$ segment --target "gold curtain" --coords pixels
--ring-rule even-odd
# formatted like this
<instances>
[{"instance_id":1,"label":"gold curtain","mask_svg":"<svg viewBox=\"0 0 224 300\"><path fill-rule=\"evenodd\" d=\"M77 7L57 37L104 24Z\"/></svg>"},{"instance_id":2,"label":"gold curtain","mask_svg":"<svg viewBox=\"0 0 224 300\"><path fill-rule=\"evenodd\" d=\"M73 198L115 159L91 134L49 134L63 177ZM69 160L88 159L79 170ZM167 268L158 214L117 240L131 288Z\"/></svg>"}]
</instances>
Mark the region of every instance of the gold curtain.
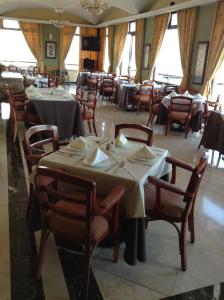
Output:
<instances>
[{"instance_id":1,"label":"gold curtain","mask_svg":"<svg viewBox=\"0 0 224 300\"><path fill-rule=\"evenodd\" d=\"M125 42L126 37L127 35L128 27L128 23L123 23L116 26L116 30L114 40L114 55L113 68L113 72L116 73L116 69L119 65L120 60L122 55Z\"/></svg>"},{"instance_id":2,"label":"gold curtain","mask_svg":"<svg viewBox=\"0 0 224 300\"><path fill-rule=\"evenodd\" d=\"M97 58L97 52L95 51L88 51L80 50L80 58L79 69L82 70L83 70L83 60L86 58L88 58L95 61L95 66L96 68ZM84 37L82 36L89 37L96 37L97 35L97 29L93 28L82 28L81 26L80 31L80 38Z\"/></svg>"},{"instance_id":3,"label":"gold curtain","mask_svg":"<svg viewBox=\"0 0 224 300\"><path fill-rule=\"evenodd\" d=\"M209 92L210 84L211 82L214 78L222 63L224 59L224 1L220 1L217 6L217 8L214 22L212 34L210 43L206 69L204 83L202 87L202 91L203 95L208 96Z\"/></svg>"},{"instance_id":4,"label":"gold curtain","mask_svg":"<svg viewBox=\"0 0 224 300\"><path fill-rule=\"evenodd\" d=\"M149 70L148 79L151 79L151 75L155 64L161 47L165 32L167 28L169 20L170 15L171 14L167 13L165 14L164 14L156 16L155 21L154 29L151 46L150 60L149 63Z\"/></svg>"},{"instance_id":5,"label":"gold curtain","mask_svg":"<svg viewBox=\"0 0 224 300\"><path fill-rule=\"evenodd\" d=\"M76 31L76 27L74 27L68 26L70 27L65 27L60 29L60 65L60 69L61 71L65 69L65 65L64 62L67 55L73 39L75 31Z\"/></svg>"},{"instance_id":6,"label":"gold curtain","mask_svg":"<svg viewBox=\"0 0 224 300\"><path fill-rule=\"evenodd\" d=\"M177 15L178 17L178 29L179 41L180 49L181 63L183 72L183 76L179 90L182 92L186 91L188 89L190 68L190 63L193 44L195 33L197 18L198 9L199 8L196 7L192 8L178 11Z\"/></svg>"},{"instance_id":7,"label":"gold curtain","mask_svg":"<svg viewBox=\"0 0 224 300\"><path fill-rule=\"evenodd\" d=\"M113 25L108 27L108 56L110 64L109 67L108 72L111 73L113 72L113 61L114 45L114 35L115 27Z\"/></svg>"},{"instance_id":8,"label":"gold curtain","mask_svg":"<svg viewBox=\"0 0 224 300\"><path fill-rule=\"evenodd\" d=\"M136 32L135 49L136 67L135 83L136 82L141 82L141 75L142 57L144 41L145 22L145 19L138 19L140 20L136 20Z\"/></svg>"},{"instance_id":9,"label":"gold curtain","mask_svg":"<svg viewBox=\"0 0 224 300\"><path fill-rule=\"evenodd\" d=\"M41 24L24 22L20 22L20 27L23 33L27 43L30 49L37 61L37 66L40 67L40 70L42 73L44 68L43 63L43 58L41 42L42 32L42 28Z\"/></svg>"},{"instance_id":10,"label":"gold curtain","mask_svg":"<svg viewBox=\"0 0 224 300\"><path fill-rule=\"evenodd\" d=\"M98 52L97 69L99 71L103 71L104 66L105 50L106 34L106 28L104 27L105 28L100 28L100 34L99 32L100 38L100 51Z\"/></svg>"},{"instance_id":11,"label":"gold curtain","mask_svg":"<svg viewBox=\"0 0 224 300\"><path fill-rule=\"evenodd\" d=\"M0 30L3 26L3 19L0 19Z\"/></svg>"}]
</instances>

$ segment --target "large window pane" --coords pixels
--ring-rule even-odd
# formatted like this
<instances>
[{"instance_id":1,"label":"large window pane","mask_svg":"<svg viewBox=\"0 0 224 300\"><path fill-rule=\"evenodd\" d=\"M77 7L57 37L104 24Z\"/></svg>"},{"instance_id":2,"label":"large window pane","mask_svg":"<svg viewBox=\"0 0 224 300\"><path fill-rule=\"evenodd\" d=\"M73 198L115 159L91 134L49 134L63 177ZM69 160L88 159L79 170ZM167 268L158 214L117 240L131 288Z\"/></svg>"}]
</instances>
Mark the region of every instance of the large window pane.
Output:
<instances>
[{"instance_id":1,"label":"large window pane","mask_svg":"<svg viewBox=\"0 0 224 300\"><path fill-rule=\"evenodd\" d=\"M171 29L166 31L161 48L160 52L157 59L155 76L155 80L171 83L178 84L180 84L183 76L180 57L179 41L178 34L178 30L176 29Z\"/></svg>"},{"instance_id":2,"label":"large window pane","mask_svg":"<svg viewBox=\"0 0 224 300\"><path fill-rule=\"evenodd\" d=\"M76 33L74 36L70 47L69 51L65 60L65 66L67 70L79 70L79 60L80 42L80 37L81 36L77 35L77 32L79 32L79 26L76 30Z\"/></svg>"},{"instance_id":3,"label":"large window pane","mask_svg":"<svg viewBox=\"0 0 224 300\"><path fill-rule=\"evenodd\" d=\"M212 100L216 100L219 94L220 96L220 102L222 102L223 110L224 108L224 60L219 70L216 75L214 80L212 96Z\"/></svg>"},{"instance_id":4,"label":"large window pane","mask_svg":"<svg viewBox=\"0 0 224 300\"><path fill-rule=\"evenodd\" d=\"M128 75L129 59L131 43L131 36L132 35L128 34L125 41L125 44L122 56L121 67L121 75Z\"/></svg>"},{"instance_id":5,"label":"large window pane","mask_svg":"<svg viewBox=\"0 0 224 300\"><path fill-rule=\"evenodd\" d=\"M8 30L2 29L0 32L1 47L0 48L0 62L3 64L8 65L12 64L17 66L20 67L27 67L31 65L36 65L36 60L28 46L25 40L23 33L19 30ZM19 47L16 46L19 45Z\"/></svg>"}]
</instances>

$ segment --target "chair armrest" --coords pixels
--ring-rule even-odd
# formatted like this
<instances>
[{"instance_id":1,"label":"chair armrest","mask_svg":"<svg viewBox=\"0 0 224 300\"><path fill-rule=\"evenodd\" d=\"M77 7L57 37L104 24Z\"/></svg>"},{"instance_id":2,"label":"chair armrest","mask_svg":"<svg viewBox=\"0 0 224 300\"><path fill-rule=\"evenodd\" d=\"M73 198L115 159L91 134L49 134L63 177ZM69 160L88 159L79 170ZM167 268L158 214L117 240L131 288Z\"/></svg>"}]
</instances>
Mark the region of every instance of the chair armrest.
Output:
<instances>
[{"instance_id":1,"label":"chair armrest","mask_svg":"<svg viewBox=\"0 0 224 300\"><path fill-rule=\"evenodd\" d=\"M166 162L171 163L171 164L187 170L193 172L194 168L189 164L186 163L180 160L175 159L171 157L166 157Z\"/></svg>"},{"instance_id":2,"label":"chair armrest","mask_svg":"<svg viewBox=\"0 0 224 300\"><path fill-rule=\"evenodd\" d=\"M115 186L108 196L99 204L99 210L100 208L99 214L104 214L109 211L112 207L120 201L122 197L125 192L125 187L122 185L118 185L116 186Z\"/></svg>"},{"instance_id":3,"label":"chair armrest","mask_svg":"<svg viewBox=\"0 0 224 300\"><path fill-rule=\"evenodd\" d=\"M43 157L47 155L45 154L29 154L31 155L26 155L26 160L31 161L38 161Z\"/></svg>"},{"instance_id":4,"label":"chair armrest","mask_svg":"<svg viewBox=\"0 0 224 300\"><path fill-rule=\"evenodd\" d=\"M170 163L171 165L172 163L172 172L171 183L174 184L175 184L176 180L176 167L179 167L189 171L193 172L193 170L194 170L192 166L182 161L175 159L171 157L166 157L166 162Z\"/></svg>"},{"instance_id":5,"label":"chair armrest","mask_svg":"<svg viewBox=\"0 0 224 300\"><path fill-rule=\"evenodd\" d=\"M170 183L163 180L159 179L155 177L149 176L148 179L149 183L150 183L158 187L169 191L177 194L185 196L187 195L186 191L182 190L181 188L177 187Z\"/></svg>"}]
</instances>

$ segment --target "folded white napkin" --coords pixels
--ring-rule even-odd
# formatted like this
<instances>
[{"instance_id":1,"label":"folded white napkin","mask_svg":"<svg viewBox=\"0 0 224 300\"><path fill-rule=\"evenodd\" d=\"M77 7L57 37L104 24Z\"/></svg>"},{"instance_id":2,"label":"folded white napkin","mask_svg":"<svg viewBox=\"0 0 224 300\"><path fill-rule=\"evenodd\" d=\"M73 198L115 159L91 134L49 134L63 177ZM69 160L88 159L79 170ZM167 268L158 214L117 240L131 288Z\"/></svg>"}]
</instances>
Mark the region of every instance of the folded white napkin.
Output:
<instances>
[{"instance_id":1,"label":"folded white napkin","mask_svg":"<svg viewBox=\"0 0 224 300\"><path fill-rule=\"evenodd\" d=\"M183 96L193 98L193 94L192 96L188 91L188 90L184 92Z\"/></svg>"},{"instance_id":2,"label":"folded white napkin","mask_svg":"<svg viewBox=\"0 0 224 300\"><path fill-rule=\"evenodd\" d=\"M174 91L173 91L167 96L171 97L175 97L179 95Z\"/></svg>"},{"instance_id":3,"label":"folded white napkin","mask_svg":"<svg viewBox=\"0 0 224 300\"><path fill-rule=\"evenodd\" d=\"M118 147L122 147L126 145L128 141L126 137L121 133L118 133L120 134L116 137L115 141L115 145Z\"/></svg>"},{"instance_id":4,"label":"folded white napkin","mask_svg":"<svg viewBox=\"0 0 224 300\"><path fill-rule=\"evenodd\" d=\"M38 79L42 79L43 78L42 75L38 74L37 77Z\"/></svg>"},{"instance_id":5,"label":"folded white napkin","mask_svg":"<svg viewBox=\"0 0 224 300\"><path fill-rule=\"evenodd\" d=\"M79 137L78 137L74 140L73 140L69 143L69 147L72 148L79 150L85 150L92 145L89 141L81 136Z\"/></svg>"},{"instance_id":6,"label":"folded white napkin","mask_svg":"<svg viewBox=\"0 0 224 300\"><path fill-rule=\"evenodd\" d=\"M152 159L156 157L156 156L152 149L149 149L151 148L145 145L142 148L133 154L133 157L137 158L148 159Z\"/></svg>"},{"instance_id":7,"label":"folded white napkin","mask_svg":"<svg viewBox=\"0 0 224 300\"><path fill-rule=\"evenodd\" d=\"M60 85L56 88L56 91L63 91L64 92L65 91L63 87Z\"/></svg>"},{"instance_id":8,"label":"folded white napkin","mask_svg":"<svg viewBox=\"0 0 224 300\"><path fill-rule=\"evenodd\" d=\"M101 150L102 149L97 148L92 152L91 152L89 156L85 158L85 160L83 162L88 165L93 166L107 159L108 159L108 155Z\"/></svg>"}]
</instances>

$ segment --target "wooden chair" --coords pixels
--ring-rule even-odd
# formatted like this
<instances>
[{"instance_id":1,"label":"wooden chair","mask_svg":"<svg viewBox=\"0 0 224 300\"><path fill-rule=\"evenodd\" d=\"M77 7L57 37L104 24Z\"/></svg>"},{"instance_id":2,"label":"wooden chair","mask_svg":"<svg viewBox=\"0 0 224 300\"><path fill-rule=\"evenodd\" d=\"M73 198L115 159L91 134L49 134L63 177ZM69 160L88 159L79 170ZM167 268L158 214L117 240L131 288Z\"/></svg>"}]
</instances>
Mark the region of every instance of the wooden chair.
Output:
<instances>
[{"instance_id":1,"label":"wooden chair","mask_svg":"<svg viewBox=\"0 0 224 300\"><path fill-rule=\"evenodd\" d=\"M51 87L58 87L59 83L60 85L59 79L60 81L60 77L56 75L52 74L48 74L48 85L49 89Z\"/></svg>"},{"instance_id":2,"label":"wooden chair","mask_svg":"<svg viewBox=\"0 0 224 300\"><path fill-rule=\"evenodd\" d=\"M148 122L147 123L147 127L150 124L152 124L154 119L156 115L158 115L160 108L160 106L164 96L160 95L159 91L155 91L150 103L149 116Z\"/></svg>"},{"instance_id":3,"label":"wooden chair","mask_svg":"<svg viewBox=\"0 0 224 300\"><path fill-rule=\"evenodd\" d=\"M154 85L152 84L142 84L141 86L140 84L140 89L138 93L133 98L132 110L134 111L134 107L136 103L137 104L137 108L138 112L139 113L141 106L143 103L145 110L147 104L149 108L150 107L150 103L153 98L154 92Z\"/></svg>"},{"instance_id":4,"label":"wooden chair","mask_svg":"<svg viewBox=\"0 0 224 300\"><path fill-rule=\"evenodd\" d=\"M96 136L97 136L96 124L95 123L95 114L97 99L95 93L89 93L86 100L81 99L79 100L81 105L82 117L83 121L87 121L90 133L92 133L92 127L93 126L93 129ZM92 124L92 125L91 127L91 122Z\"/></svg>"},{"instance_id":5,"label":"wooden chair","mask_svg":"<svg viewBox=\"0 0 224 300\"><path fill-rule=\"evenodd\" d=\"M83 99L84 93L83 87L78 87L77 86L76 91L75 99L78 101L81 99Z\"/></svg>"},{"instance_id":6,"label":"wooden chair","mask_svg":"<svg viewBox=\"0 0 224 300\"><path fill-rule=\"evenodd\" d=\"M96 74L92 74L88 77L87 82L89 90L96 91L97 91L98 86L99 76Z\"/></svg>"},{"instance_id":7,"label":"wooden chair","mask_svg":"<svg viewBox=\"0 0 224 300\"><path fill-rule=\"evenodd\" d=\"M189 129L189 123L192 117L193 112L192 107L193 107L192 103L193 99L188 97L182 96L175 96L177 97L172 97L170 101L170 105L168 111L168 123L166 131L166 135L167 135L172 123L175 121L182 123L180 124L185 126L185 138L187 138L187 136Z\"/></svg>"},{"instance_id":8,"label":"wooden chair","mask_svg":"<svg viewBox=\"0 0 224 300\"><path fill-rule=\"evenodd\" d=\"M104 77L102 81L100 92L100 95L102 95L102 101L104 100L104 96L105 97L109 98L109 102L111 98L114 98L115 90L114 83L114 79L111 77Z\"/></svg>"},{"instance_id":9,"label":"wooden chair","mask_svg":"<svg viewBox=\"0 0 224 300\"><path fill-rule=\"evenodd\" d=\"M18 68L14 65L10 65L7 67L9 72L17 72L18 70Z\"/></svg>"},{"instance_id":10,"label":"wooden chair","mask_svg":"<svg viewBox=\"0 0 224 300\"><path fill-rule=\"evenodd\" d=\"M52 125L39 125L31 127L27 130L22 141L28 172L30 176L34 166L38 164L39 160L43 157L59 149L59 145L58 130L56 126ZM29 199L27 211L27 217L29 214L31 205L34 194L34 186L30 181L29 192ZM45 145L51 146L51 151L45 151L43 146L47 146Z\"/></svg>"},{"instance_id":11,"label":"wooden chair","mask_svg":"<svg viewBox=\"0 0 224 300\"><path fill-rule=\"evenodd\" d=\"M109 194L104 197L97 196L97 190L96 183L91 180L58 170L49 169L44 167L39 167L37 170L37 175L35 180L36 192L41 209L42 219L42 223L41 238L38 259L37 279L40 279L41 273L48 236L52 232L57 237L64 240L73 241L78 243L84 245L84 277L82 282L81 295L81 300L87 300L88 295L89 277L91 258L92 253L98 244L106 237L112 234L115 238L114 255L113 262L117 262L119 258L119 207L120 201L125 191L125 187L119 185L115 186ZM82 192L75 192L68 194L58 191L57 186L57 182L68 184L76 188L82 189ZM56 183L48 186L42 184L44 178L52 178Z\"/></svg>"},{"instance_id":12,"label":"wooden chair","mask_svg":"<svg viewBox=\"0 0 224 300\"><path fill-rule=\"evenodd\" d=\"M206 126L208 119L210 115L211 111L217 111L220 107L221 106L220 101L220 96L219 94L216 100L217 101L206 100L204 106L204 111L203 115L204 125Z\"/></svg>"},{"instance_id":13,"label":"wooden chair","mask_svg":"<svg viewBox=\"0 0 224 300\"><path fill-rule=\"evenodd\" d=\"M153 141L153 130L150 128L143 125L130 123L128 124L119 124L115 125L115 138L118 136L121 130L130 130L136 134L136 137L127 135L126 137L128 140L146 144L146 145L151 146ZM144 133L146 135L146 139L140 138L139 139L139 135L140 133Z\"/></svg>"},{"instance_id":14,"label":"wooden chair","mask_svg":"<svg viewBox=\"0 0 224 300\"><path fill-rule=\"evenodd\" d=\"M26 122L32 125L34 125L37 120L33 114L27 112L27 106L28 100L24 91L23 91L16 93L12 93L8 88L6 91L7 98L8 96L8 101L10 105L10 122L11 134L13 138L14 143L15 142L18 132L18 122Z\"/></svg>"},{"instance_id":15,"label":"wooden chair","mask_svg":"<svg viewBox=\"0 0 224 300\"><path fill-rule=\"evenodd\" d=\"M193 167L184 162L175 159L167 156L166 161L172 165L172 174L171 183L162 180L154 177L148 177L148 182L145 186L145 198L146 220L146 228L149 221L162 220L169 222L175 227L178 233L179 241L179 249L181 257L181 266L183 271L186 271L187 267L186 248L186 235L187 223L191 238L191 243L194 243L195 239L194 222L194 209L197 192L207 164L207 159L202 156L196 167ZM176 179L176 168L179 167L192 173L190 180L187 186L186 190L175 185ZM180 228L178 227L176 223L180 223Z\"/></svg>"}]
</instances>

